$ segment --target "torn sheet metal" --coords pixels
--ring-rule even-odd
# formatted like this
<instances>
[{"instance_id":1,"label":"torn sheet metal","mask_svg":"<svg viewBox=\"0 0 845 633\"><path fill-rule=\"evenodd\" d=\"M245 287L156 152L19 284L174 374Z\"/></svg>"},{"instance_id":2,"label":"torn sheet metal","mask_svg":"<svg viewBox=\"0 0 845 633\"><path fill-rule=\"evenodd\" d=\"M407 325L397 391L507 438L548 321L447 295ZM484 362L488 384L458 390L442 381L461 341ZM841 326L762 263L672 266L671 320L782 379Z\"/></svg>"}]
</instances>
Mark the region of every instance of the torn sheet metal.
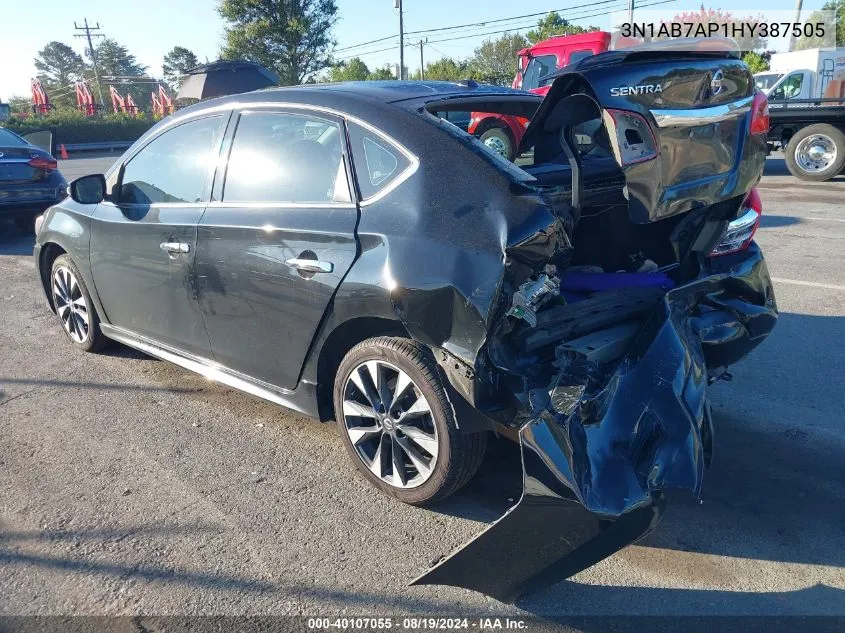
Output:
<instances>
[{"instance_id":1,"label":"torn sheet metal","mask_svg":"<svg viewBox=\"0 0 845 633\"><path fill-rule=\"evenodd\" d=\"M443 584L470 588L506 602L565 579L641 538L657 525L663 508L663 491L671 488L688 490L698 497L710 452L711 422L706 397L708 370L696 321L691 315L702 302L730 304L733 290L752 296L754 287L761 294L755 318L761 331L746 339L746 351L772 328L777 315L765 265L758 250L740 266L727 265L726 272L671 290L645 321L624 358L597 383L594 363L563 367L549 398L532 398L532 418L520 428L524 489L522 499L502 518L461 549L413 582L417 584Z\"/></svg>"}]
</instances>

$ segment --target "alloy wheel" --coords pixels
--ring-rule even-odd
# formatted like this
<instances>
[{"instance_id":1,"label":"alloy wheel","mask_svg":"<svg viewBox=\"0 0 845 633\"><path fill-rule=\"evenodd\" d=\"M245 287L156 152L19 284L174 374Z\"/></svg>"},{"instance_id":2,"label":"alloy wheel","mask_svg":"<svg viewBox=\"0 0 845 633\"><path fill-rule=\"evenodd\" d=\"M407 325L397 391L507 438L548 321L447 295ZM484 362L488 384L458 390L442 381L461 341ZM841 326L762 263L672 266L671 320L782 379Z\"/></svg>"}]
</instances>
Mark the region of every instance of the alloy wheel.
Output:
<instances>
[{"instance_id":1,"label":"alloy wheel","mask_svg":"<svg viewBox=\"0 0 845 633\"><path fill-rule=\"evenodd\" d=\"M804 171L810 173L814 173L823 171L829 168L836 161L838 152L836 145L833 139L824 134L814 134L802 140L798 145L795 151L795 159L799 167Z\"/></svg>"},{"instance_id":2,"label":"alloy wheel","mask_svg":"<svg viewBox=\"0 0 845 633\"><path fill-rule=\"evenodd\" d=\"M72 271L65 267L59 267L54 271L52 287L56 311L61 319L64 327L71 339L79 343L86 342L90 326L90 311L79 283Z\"/></svg>"},{"instance_id":3,"label":"alloy wheel","mask_svg":"<svg viewBox=\"0 0 845 633\"><path fill-rule=\"evenodd\" d=\"M438 455L438 435L429 403L409 375L397 367L384 361L366 361L355 367L347 378L344 389L342 414L348 436L359 458L372 473L387 484L399 488L416 488L429 479L434 470Z\"/></svg>"}]
</instances>

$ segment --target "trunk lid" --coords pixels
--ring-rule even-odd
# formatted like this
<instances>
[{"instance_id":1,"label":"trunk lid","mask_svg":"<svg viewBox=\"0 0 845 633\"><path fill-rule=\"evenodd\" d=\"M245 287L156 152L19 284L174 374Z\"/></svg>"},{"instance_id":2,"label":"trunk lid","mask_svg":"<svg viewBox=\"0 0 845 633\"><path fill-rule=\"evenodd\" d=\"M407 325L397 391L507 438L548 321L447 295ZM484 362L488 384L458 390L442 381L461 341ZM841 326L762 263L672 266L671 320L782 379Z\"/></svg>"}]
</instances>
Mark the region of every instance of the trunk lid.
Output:
<instances>
[{"instance_id":1,"label":"trunk lid","mask_svg":"<svg viewBox=\"0 0 845 633\"><path fill-rule=\"evenodd\" d=\"M761 176L766 153L765 140L749 134L754 86L753 77L734 46L724 42L672 41L607 52L587 58L554 73L552 87L529 125L523 140L523 148L531 147L549 135L559 135L565 116L555 108L573 94L586 93L597 101L608 137L607 143L624 173L628 188L631 222L646 223L687 211L698 206L711 205L746 192ZM621 116L628 124L618 124Z\"/></svg>"}]
</instances>

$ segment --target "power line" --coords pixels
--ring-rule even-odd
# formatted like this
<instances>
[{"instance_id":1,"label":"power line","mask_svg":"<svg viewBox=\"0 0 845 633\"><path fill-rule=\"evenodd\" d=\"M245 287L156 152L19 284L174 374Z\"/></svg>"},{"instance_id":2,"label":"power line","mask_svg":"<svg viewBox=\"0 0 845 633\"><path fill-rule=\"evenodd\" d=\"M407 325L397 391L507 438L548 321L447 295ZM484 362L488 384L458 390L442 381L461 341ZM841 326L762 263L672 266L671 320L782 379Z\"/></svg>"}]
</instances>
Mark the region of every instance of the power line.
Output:
<instances>
[{"instance_id":1,"label":"power line","mask_svg":"<svg viewBox=\"0 0 845 633\"><path fill-rule=\"evenodd\" d=\"M512 26L509 28L500 30L469 34L439 39L431 40L426 43L427 46L438 43L469 39L518 31L527 28L527 26ZM342 61L371 54L395 50L398 48L398 43L391 46L374 50L357 52L343 57L337 58ZM573 21L606 15L607 9L599 12L581 15L564 17L569 21ZM677 0L659 0L655 2L638 4L637 7L641 8L677 2ZM627 8L627 0L624 0L626 4L614 6L608 9L619 9ZM619 2L622 0L611 0L611 2ZM449 57L441 52L437 51L445 57ZM606 3L602 0L602 4Z\"/></svg>"},{"instance_id":2,"label":"power line","mask_svg":"<svg viewBox=\"0 0 845 633\"><path fill-rule=\"evenodd\" d=\"M429 33L473 27L482 27L503 22L509 22L546 15L552 12L562 13L563 12L581 8L586 8L618 2L618 0L595 0L579 5L573 5L565 8L521 15L472 23L414 31L405 32L406 35L429 34ZM386 41L396 37L395 35L385 37L361 43L340 48L335 52L341 52L375 43Z\"/></svg>"},{"instance_id":3,"label":"power line","mask_svg":"<svg viewBox=\"0 0 845 633\"><path fill-rule=\"evenodd\" d=\"M443 42L480 37L511 32L521 29L517 28L510 28L508 29L470 35L466 35L436 40L431 40L431 43ZM677 0L659 0L661 1L639 4L639 8L677 2ZM573 17L570 19L574 20L578 20L605 15L607 11L601 11L601 12Z\"/></svg>"}]
</instances>

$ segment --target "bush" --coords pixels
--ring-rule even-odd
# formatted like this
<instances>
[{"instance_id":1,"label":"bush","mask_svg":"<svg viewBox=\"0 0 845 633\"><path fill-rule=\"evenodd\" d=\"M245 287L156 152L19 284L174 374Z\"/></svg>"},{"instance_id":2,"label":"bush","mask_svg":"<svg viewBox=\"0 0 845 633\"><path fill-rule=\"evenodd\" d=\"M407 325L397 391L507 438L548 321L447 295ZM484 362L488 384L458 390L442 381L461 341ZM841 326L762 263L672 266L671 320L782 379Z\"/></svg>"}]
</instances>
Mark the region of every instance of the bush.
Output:
<instances>
[{"instance_id":1,"label":"bush","mask_svg":"<svg viewBox=\"0 0 845 633\"><path fill-rule=\"evenodd\" d=\"M56 109L45 116L31 116L24 118L11 118L3 123L7 128L21 135L43 130L53 131L54 144L135 141L160 119L144 114L137 116L131 116L125 113L108 113L88 117L77 109Z\"/></svg>"}]
</instances>

